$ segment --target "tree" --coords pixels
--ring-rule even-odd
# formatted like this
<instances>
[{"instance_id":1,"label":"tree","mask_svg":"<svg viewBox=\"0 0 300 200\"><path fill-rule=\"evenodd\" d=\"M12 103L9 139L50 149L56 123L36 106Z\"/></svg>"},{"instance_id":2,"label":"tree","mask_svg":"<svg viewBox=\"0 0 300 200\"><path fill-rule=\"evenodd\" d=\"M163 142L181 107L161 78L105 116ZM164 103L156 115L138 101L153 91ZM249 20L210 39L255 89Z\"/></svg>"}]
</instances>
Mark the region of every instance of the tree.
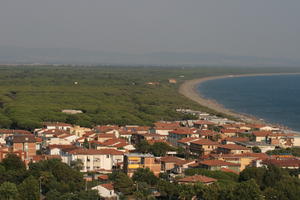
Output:
<instances>
[{"instance_id":1,"label":"tree","mask_svg":"<svg viewBox=\"0 0 300 200\"><path fill-rule=\"evenodd\" d=\"M39 181L32 176L30 176L24 180L18 187L19 192L21 195L21 199L24 200L39 200L40 193L39 190Z\"/></svg>"},{"instance_id":2,"label":"tree","mask_svg":"<svg viewBox=\"0 0 300 200\"><path fill-rule=\"evenodd\" d=\"M267 168L266 172L264 173L263 180L263 187L273 187L277 182L281 181L284 177L288 177L289 176L288 172L283 169L280 168L274 165L268 165Z\"/></svg>"},{"instance_id":3,"label":"tree","mask_svg":"<svg viewBox=\"0 0 300 200\"><path fill-rule=\"evenodd\" d=\"M134 173L132 177L132 180L136 182L138 181L139 182L144 182L152 186L156 184L158 180L158 179L149 168L138 168Z\"/></svg>"},{"instance_id":4,"label":"tree","mask_svg":"<svg viewBox=\"0 0 300 200\"><path fill-rule=\"evenodd\" d=\"M284 194L282 191L269 187L267 188L266 188L263 192L265 199L266 200L288 200L288 199Z\"/></svg>"},{"instance_id":5,"label":"tree","mask_svg":"<svg viewBox=\"0 0 300 200\"><path fill-rule=\"evenodd\" d=\"M177 185L173 184L175 183L170 183L169 181L161 180L160 179L157 185L157 188L160 193L162 197L170 199L178 199L178 190Z\"/></svg>"},{"instance_id":6,"label":"tree","mask_svg":"<svg viewBox=\"0 0 300 200\"><path fill-rule=\"evenodd\" d=\"M3 159L2 164L5 168L7 170L25 170L26 168L25 164L24 163L17 155L13 154L7 154L6 158Z\"/></svg>"},{"instance_id":7,"label":"tree","mask_svg":"<svg viewBox=\"0 0 300 200\"><path fill-rule=\"evenodd\" d=\"M259 167L261 168L253 167L247 167L240 173L239 177L239 181L247 181L251 179L254 179L259 186L262 187L264 185L263 178L267 170L265 167Z\"/></svg>"},{"instance_id":8,"label":"tree","mask_svg":"<svg viewBox=\"0 0 300 200\"><path fill-rule=\"evenodd\" d=\"M114 184L114 188L118 191L123 193L124 195L128 195L132 194L135 189L133 181L124 173L119 171L115 172L114 172L110 175L110 179L113 180Z\"/></svg>"},{"instance_id":9,"label":"tree","mask_svg":"<svg viewBox=\"0 0 300 200\"><path fill-rule=\"evenodd\" d=\"M78 159L77 160L71 161L70 166L72 168L78 171L82 170L83 168L83 164L82 160Z\"/></svg>"},{"instance_id":10,"label":"tree","mask_svg":"<svg viewBox=\"0 0 300 200\"><path fill-rule=\"evenodd\" d=\"M80 191L78 194L78 199L83 200L97 200L101 197L98 195L98 191L94 190L89 190L85 191Z\"/></svg>"},{"instance_id":11,"label":"tree","mask_svg":"<svg viewBox=\"0 0 300 200\"><path fill-rule=\"evenodd\" d=\"M242 182L236 186L233 192L233 199L236 200L241 200L239 199L248 200L262 200L264 199L261 191L254 179L250 179L252 180Z\"/></svg>"},{"instance_id":12,"label":"tree","mask_svg":"<svg viewBox=\"0 0 300 200\"><path fill-rule=\"evenodd\" d=\"M255 147L252 147L252 151L255 153L261 153L261 149L257 146L253 146Z\"/></svg>"},{"instance_id":13,"label":"tree","mask_svg":"<svg viewBox=\"0 0 300 200\"><path fill-rule=\"evenodd\" d=\"M61 195L61 193L54 189L55 190L50 190L50 191L46 193L46 200L59 199Z\"/></svg>"},{"instance_id":14,"label":"tree","mask_svg":"<svg viewBox=\"0 0 300 200\"><path fill-rule=\"evenodd\" d=\"M145 140L142 140L142 141L136 144L135 147L137 152L142 153L148 153L150 149L151 145Z\"/></svg>"},{"instance_id":15,"label":"tree","mask_svg":"<svg viewBox=\"0 0 300 200\"><path fill-rule=\"evenodd\" d=\"M19 195L16 185L14 183L6 182L5 182L0 185L0 199L3 200L13 200L17 199Z\"/></svg>"}]
</instances>

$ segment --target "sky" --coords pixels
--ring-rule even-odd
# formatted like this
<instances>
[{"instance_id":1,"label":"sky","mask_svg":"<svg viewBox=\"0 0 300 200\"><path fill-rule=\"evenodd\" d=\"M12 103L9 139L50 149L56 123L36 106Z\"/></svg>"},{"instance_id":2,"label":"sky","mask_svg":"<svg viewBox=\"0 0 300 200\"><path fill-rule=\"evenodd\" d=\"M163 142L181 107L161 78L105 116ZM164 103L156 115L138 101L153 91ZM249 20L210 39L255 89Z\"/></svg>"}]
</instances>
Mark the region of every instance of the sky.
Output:
<instances>
[{"instance_id":1,"label":"sky","mask_svg":"<svg viewBox=\"0 0 300 200\"><path fill-rule=\"evenodd\" d=\"M36 0L1 0L0 5L0 47L39 48L74 49L135 55L165 52L181 54L217 54L233 56L246 56L277 59L300 62L300 22L300 0L294 0L174 0L60 0L52 0L48 1Z\"/></svg>"}]
</instances>

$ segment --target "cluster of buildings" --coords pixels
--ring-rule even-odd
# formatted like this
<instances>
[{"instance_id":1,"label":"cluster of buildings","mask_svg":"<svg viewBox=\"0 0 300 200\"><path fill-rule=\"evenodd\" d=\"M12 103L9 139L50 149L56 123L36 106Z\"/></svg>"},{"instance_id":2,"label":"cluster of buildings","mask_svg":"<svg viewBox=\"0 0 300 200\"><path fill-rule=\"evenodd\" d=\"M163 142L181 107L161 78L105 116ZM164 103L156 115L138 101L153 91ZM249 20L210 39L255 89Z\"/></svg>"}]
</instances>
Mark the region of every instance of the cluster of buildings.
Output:
<instances>
[{"instance_id":1,"label":"cluster of buildings","mask_svg":"<svg viewBox=\"0 0 300 200\"><path fill-rule=\"evenodd\" d=\"M124 126L111 125L97 126L89 128L58 122L44 123L42 128L32 131L0 129L0 162L9 153L13 153L19 156L26 164L47 159L57 158L69 165L79 164L82 172L95 172L98 178L106 177L116 169L122 170L130 176L139 168L148 168L157 176L161 173L168 173L170 177L184 174L185 170L191 168L201 168L211 170L220 170L226 172L239 173L248 166L262 166L270 164L285 168L298 169L300 165L300 158L290 155L275 155L271 156L265 153L279 147L283 148L300 146L300 137L294 133L270 125L258 124L247 124L213 116L198 112L199 120L177 121L172 122L160 121L151 126L136 126L132 125ZM151 144L161 142L177 148L184 152L185 157L178 157L176 152L167 152L165 157L156 157L150 153L144 154L136 151L135 145L144 140ZM176 181L181 184L200 182L210 184L218 180L211 178L197 175L182 178ZM99 191L100 195L109 198L116 197L112 183L106 183L94 187ZM185 112L192 112L188 110L179 110Z\"/></svg>"}]
</instances>

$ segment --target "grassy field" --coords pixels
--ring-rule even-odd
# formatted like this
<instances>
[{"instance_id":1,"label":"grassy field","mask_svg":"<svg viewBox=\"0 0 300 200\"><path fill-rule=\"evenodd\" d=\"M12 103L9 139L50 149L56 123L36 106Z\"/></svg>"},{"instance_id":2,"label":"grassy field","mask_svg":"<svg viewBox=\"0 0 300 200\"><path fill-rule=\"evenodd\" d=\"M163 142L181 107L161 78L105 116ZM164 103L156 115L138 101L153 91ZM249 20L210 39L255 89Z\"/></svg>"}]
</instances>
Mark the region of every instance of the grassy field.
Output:
<instances>
[{"instance_id":1,"label":"grassy field","mask_svg":"<svg viewBox=\"0 0 300 200\"><path fill-rule=\"evenodd\" d=\"M175 112L175 108L191 108L211 112L210 110L193 102L181 95L177 92L179 85L185 80L207 76L227 74L255 73L276 72L299 72L300 69L294 68L250 68L214 67L103 67L45 66L0 66L0 127L5 128L19 128L30 129L41 126L41 122L46 121L58 121L77 124L84 126L91 126L97 124L117 124L121 125L128 124L150 125L157 120L171 120L188 118L189 117ZM83 111L83 114L72 115L62 114L61 109L78 109ZM173 78L179 81L175 84L168 83L169 78ZM156 86L147 85L146 82L159 82L160 84ZM78 81L78 85L73 83Z\"/></svg>"}]
</instances>

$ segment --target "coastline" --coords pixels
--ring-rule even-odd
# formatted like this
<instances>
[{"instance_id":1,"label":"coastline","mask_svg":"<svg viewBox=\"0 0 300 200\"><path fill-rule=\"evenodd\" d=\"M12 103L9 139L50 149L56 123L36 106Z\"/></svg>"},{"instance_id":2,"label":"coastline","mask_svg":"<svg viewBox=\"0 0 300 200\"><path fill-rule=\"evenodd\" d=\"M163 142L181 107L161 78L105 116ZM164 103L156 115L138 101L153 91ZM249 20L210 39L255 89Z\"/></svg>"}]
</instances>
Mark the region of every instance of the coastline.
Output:
<instances>
[{"instance_id":1,"label":"coastline","mask_svg":"<svg viewBox=\"0 0 300 200\"><path fill-rule=\"evenodd\" d=\"M197 87L202 83L211 80L230 78L241 77L262 76L288 75L299 75L300 73L260 73L258 74L244 74L228 75L212 76L206 77L190 80L188 80L181 84L179 88L179 93L192 100L203 106L215 111L221 113L231 116L240 120L248 123L252 123L267 124L266 122L255 117L250 115L236 112L225 107L221 104L216 101L218 100L210 99L206 98L201 95L200 91L197 90Z\"/></svg>"}]
</instances>

